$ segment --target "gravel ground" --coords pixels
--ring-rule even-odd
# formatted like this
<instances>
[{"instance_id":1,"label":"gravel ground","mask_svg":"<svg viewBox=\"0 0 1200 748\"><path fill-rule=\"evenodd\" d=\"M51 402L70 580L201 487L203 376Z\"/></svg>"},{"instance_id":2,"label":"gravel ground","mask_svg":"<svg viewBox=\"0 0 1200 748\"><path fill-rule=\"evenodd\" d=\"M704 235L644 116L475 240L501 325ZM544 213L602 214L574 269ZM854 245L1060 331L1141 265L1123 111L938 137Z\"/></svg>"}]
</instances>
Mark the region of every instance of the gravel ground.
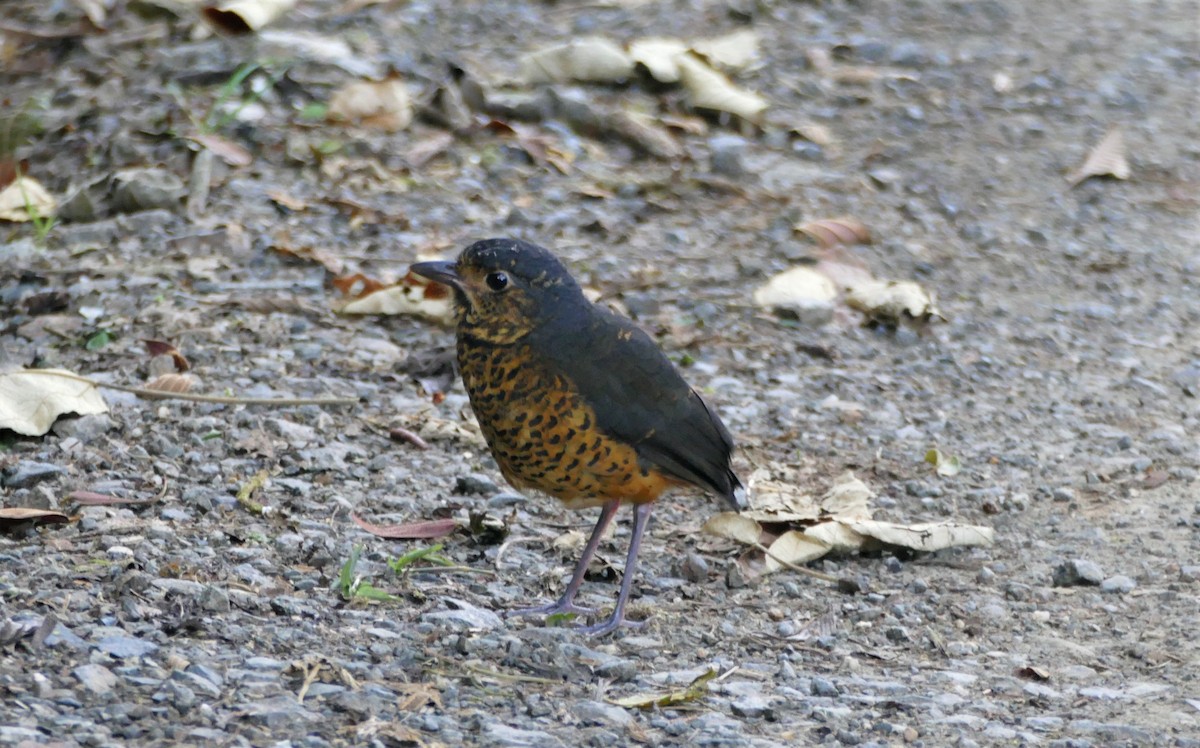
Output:
<instances>
[{"instance_id":1,"label":"gravel ground","mask_svg":"<svg viewBox=\"0 0 1200 748\"><path fill-rule=\"evenodd\" d=\"M522 51L585 33L708 35L749 26L761 33L764 65L737 78L774 102L773 122L821 124L833 138L820 146L775 126L738 136L733 125L709 120L705 132L678 131L679 159L646 158L628 145L545 121L528 127L572 163L563 173L493 131L464 132L418 169L411 152L447 130L424 120L397 134L319 126L295 114L354 76L344 67L307 58L217 130L255 156L242 168L215 161L207 206L180 202L196 153L183 133L241 61L283 59L290 48L269 40L189 39L189 23L117 13L108 34L28 39L0 77L8 101L43 100L46 132L21 149L34 175L55 193L147 166L108 194L109 212L80 210L38 242L31 227L2 226L0 354L9 365L55 366L131 385L149 376L141 337L175 341L191 361L202 391L247 396L351 396L358 406L266 408L146 400L106 391L112 413L61 420L46 438L4 437L0 504L69 510L75 522L0 534L0 745L651 745L1200 746L1200 263L1197 11L1195 2L735 2L379 4L355 11L315 1L275 26L354 45L357 73L399 69L416 93L445 80L448 59L470 71L513 74ZM632 608L648 625L600 640L500 613L559 592L578 550L555 541L595 519L507 489L476 434L459 384L435 405L419 383L444 361L451 334L419 319L335 317L323 268L272 249L316 246L373 275L400 272L417 254L510 233L555 247L584 282L623 304L708 393L739 442L738 471L779 465L815 494L851 468L878 492L879 517L906 522L953 519L995 527L996 545L923 556L861 555L813 564L856 583L835 588L800 574L747 575L735 548L698 531L718 502L682 493L663 500L649 531ZM751 290L810 251L793 223L848 213L870 225L877 242L853 249L879 276L916 280L937 293L945 319L922 331L864 328L849 312L815 328L754 311ZM431 541L387 541L361 531L351 514L384 524L457 516L472 526L440 541L454 568L393 572L386 562ZM1113 125L1123 126L1133 178L1088 180L1072 189L1064 178ZM674 90L580 86L573 95L591 105L682 106ZM626 513L582 599L610 605L628 535ZM7 0L2 27L68 28L69 6ZM721 674L701 698L642 712L611 700L680 690L711 667ZM355 573L393 598L345 601L337 581L354 545L363 548ZM963 460L959 475L938 478L921 459L935 445ZM142 189L169 196L158 209L128 212L118 197ZM271 511L257 514L235 496L261 469L272 478L253 498ZM68 495L85 489L143 503L76 507ZM396 425L425 433L430 450L387 437ZM112 341L85 347L103 329Z\"/></svg>"}]
</instances>

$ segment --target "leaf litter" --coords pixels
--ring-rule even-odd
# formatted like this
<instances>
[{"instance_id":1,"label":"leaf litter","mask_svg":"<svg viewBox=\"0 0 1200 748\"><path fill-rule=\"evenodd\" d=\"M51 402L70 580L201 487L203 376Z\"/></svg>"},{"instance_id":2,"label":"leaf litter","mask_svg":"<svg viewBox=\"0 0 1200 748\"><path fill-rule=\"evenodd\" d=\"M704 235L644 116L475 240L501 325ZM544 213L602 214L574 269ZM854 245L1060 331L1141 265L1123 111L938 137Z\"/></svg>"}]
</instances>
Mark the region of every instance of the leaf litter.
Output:
<instances>
[{"instance_id":1,"label":"leaf litter","mask_svg":"<svg viewBox=\"0 0 1200 748\"><path fill-rule=\"evenodd\" d=\"M767 574L813 561L833 552L845 553L883 548L903 548L916 551L931 552L951 547L992 545L994 537L993 529L950 521L927 523L903 524L873 519L870 501L874 494L866 484L851 473L843 474L825 494L817 499L799 489L794 482L773 480L771 470L759 469L748 481L750 508L742 513L726 512L711 517L702 528L705 532L757 549L762 553L763 573Z\"/></svg>"}]
</instances>

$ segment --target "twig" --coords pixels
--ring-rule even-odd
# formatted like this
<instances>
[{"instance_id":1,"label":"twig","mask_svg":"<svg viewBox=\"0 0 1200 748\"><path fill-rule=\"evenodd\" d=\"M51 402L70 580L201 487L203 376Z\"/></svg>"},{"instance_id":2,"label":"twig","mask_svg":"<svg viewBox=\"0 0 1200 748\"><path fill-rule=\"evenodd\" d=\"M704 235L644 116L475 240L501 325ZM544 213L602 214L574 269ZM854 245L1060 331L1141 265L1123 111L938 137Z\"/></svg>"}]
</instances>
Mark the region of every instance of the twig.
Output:
<instances>
[{"instance_id":1,"label":"twig","mask_svg":"<svg viewBox=\"0 0 1200 748\"><path fill-rule=\"evenodd\" d=\"M424 439L414 432L404 428L398 427L394 427L389 430L389 437L394 440L407 442L421 450L427 450L431 447Z\"/></svg>"},{"instance_id":2,"label":"twig","mask_svg":"<svg viewBox=\"0 0 1200 748\"><path fill-rule=\"evenodd\" d=\"M358 398L249 398L169 392L100 382L77 375L64 372L39 369L26 369L21 372L61 377L88 384L95 387L111 389L131 393L147 399L170 399L197 402L239 405L268 405L287 406L310 405L353 405L358 403Z\"/></svg>"},{"instance_id":3,"label":"twig","mask_svg":"<svg viewBox=\"0 0 1200 748\"><path fill-rule=\"evenodd\" d=\"M836 585L839 581L836 577L804 567L798 566L778 557L774 554L766 547L760 543L755 543L755 547L762 552L773 559L781 565L790 570Z\"/></svg>"},{"instance_id":4,"label":"twig","mask_svg":"<svg viewBox=\"0 0 1200 748\"><path fill-rule=\"evenodd\" d=\"M499 577L498 573L490 570L471 567L454 565L454 566L412 567L404 571L409 574L433 574L454 573L477 574L494 577Z\"/></svg>"}]
</instances>

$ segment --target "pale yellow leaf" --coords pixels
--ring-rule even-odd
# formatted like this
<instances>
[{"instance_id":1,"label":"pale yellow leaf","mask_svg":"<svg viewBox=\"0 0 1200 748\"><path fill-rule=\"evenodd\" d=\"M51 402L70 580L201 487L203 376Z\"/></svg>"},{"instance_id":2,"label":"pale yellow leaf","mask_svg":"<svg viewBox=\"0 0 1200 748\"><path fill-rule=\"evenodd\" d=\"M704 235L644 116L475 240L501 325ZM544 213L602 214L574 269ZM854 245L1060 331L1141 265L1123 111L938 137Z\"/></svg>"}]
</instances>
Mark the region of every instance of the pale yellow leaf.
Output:
<instances>
[{"instance_id":1,"label":"pale yellow leaf","mask_svg":"<svg viewBox=\"0 0 1200 748\"><path fill-rule=\"evenodd\" d=\"M784 563L798 566L821 557L828 553L831 546L816 538L796 530L786 532L780 536L769 546L764 568L764 573L769 574L785 568Z\"/></svg>"},{"instance_id":2,"label":"pale yellow leaf","mask_svg":"<svg viewBox=\"0 0 1200 748\"><path fill-rule=\"evenodd\" d=\"M838 478L836 483L822 496L819 502L823 513L829 516L842 519L863 519L871 517L870 500L876 495L865 483L849 472L845 472Z\"/></svg>"},{"instance_id":3,"label":"pale yellow leaf","mask_svg":"<svg viewBox=\"0 0 1200 748\"><path fill-rule=\"evenodd\" d=\"M889 545L898 546L925 552L931 552L951 547L968 546L991 546L994 541L994 532L992 528L947 522L904 525L872 520L845 521L847 526L860 535L870 537Z\"/></svg>"},{"instance_id":4,"label":"pale yellow leaf","mask_svg":"<svg viewBox=\"0 0 1200 748\"><path fill-rule=\"evenodd\" d=\"M863 544L863 536L855 531L839 520L833 520L809 527L803 530L804 534L813 539L828 546L830 550L836 550L841 552L859 550Z\"/></svg>"},{"instance_id":5,"label":"pale yellow leaf","mask_svg":"<svg viewBox=\"0 0 1200 748\"><path fill-rule=\"evenodd\" d=\"M521 61L521 76L524 81L531 84L575 81L588 82L615 82L629 78L634 70L634 60L618 44L603 37L590 36L547 47L527 55Z\"/></svg>"},{"instance_id":6,"label":"pale yellow leaf","mask_svg":"<svg viewBox=\"0 0 1200 748\"><path fill-rule=\"evenodd\" d=\"M20 370L0 373L0 427L28 436L39 436L45 434L60 415L74 413L82 415L106 413L108 408L99 392L92 383L80 381L72 372L56 369Z\"/></svg>"},{"instance_id":7,"label":"pale yellow leaf","mask_svg":"<svg viewBox=\"0 0 1200 748\"><path fill-rule=\"evenodd\" d=\"M676 61L679 67L681 83L689 94L689 102L695 108L731 113L753 123L759 123L768 107L768 101L758 94L733 84L726 76L710 67L693 53L679 55Z\"/></svg>"},{"instance_id":8,"label":"pale yellow leaf","mask_svg":"<svg viewBox=\"0 0 1200 748\"><path fill-rule=\"evenodd\" d=\"M1067 178L1072 187L1093 176L1110 176L1124 181L1130 177L1131 171L1126 155L1123 130L1118 126L1110 129L1105 136L1089 153L1084 163Z\"/></svg>"},{"instance_id":9,"label":"pale yellow leaf","mask_svg":"<svg viewBox=\"0 0 1200 748\"><path fill-rule=\"evenodd\" d=\"M328 103L327 118L332 121L346 121L390 132L402 130L412 123L413 115L413 106L406 86L402 80L393 77L382 81L358 81L347 84L335 92Z\"/></svg>"},{"instance_id":10,"label":"pale yellow leaf","mask_svg":"<svg viewBox=\"0 0 1200 748\"><path fill-rule=\"evenodd\" d=\"M757 60L759 48L759 36L753 29L742 29L719 37L698 40L692 43L692 49L714 66L735 72L748 67Z\"/></svg>"},{"instance_id":11,"label":"pale yellow leaf","mask_svg":"<svg viewBox=\"0 0 1200 748\"><path fill-rule=\"evenodd\" d=\"M922 321L926 321L935 316L941 316L931 295L917 283L908 281L888 281L876 280L857 285L849 290L846 299L847 305L864 313L873 321L894 325L908 318Z\"/></svg>"},{"instance_id":12,"label":"pale yellow leaf","mask_svg":"<svg viewBox=\"0 0 1200 748\"><path fill-rule=\"evenodd\" d=\"M680 79L680 72L677 58L688 50L687 45L679 39L663 37L647 37L635 40L629 44L629 54L633 61L646 67L652 77L662 83L677 83Z\"/></svg>"},{"instance_id":13,"label":"pale yellow leaf","mask_svg":"<svg viewBox=\"0 0 1200 748\"><path fill-rule=\"evenodd\" d=\"M818 312L832 312L833 301L839 292L831 279L809 266L797 266L774 276L753 292L754 303L761 308L802 316Z\"/></svg>"},{"instance_id":14,"label":"pale yellow leaf","mask_svg":"<svg viewBox=\"0 0 1200 748\"><path fill-rule=\"evenodd\" d=\"M24 222L53 216L57 210L57 200L38 181L26 176L22 176L0 190L0 220L15 222Z\"/></svg>"},{"instance_id":15,"label":"pale yellow leaf","mask_svg":"<svg viewBox=\"0 0 1200 748\"><path fill-rule=\"evenodd\" d=\"M297 4L297 0L230 0L209 5L202 9L203 16L208 23L221 31L233 34L239 34L257 31L285 14Z\"/></svg>"},{"instance_id":16,"label":"pale yellow leaf","mask_svg":"<svg viewBox=\"0 0 1200 748\"><path fill-rule=\"evenodd\" d=\"M723 512L709 518L702 528L704 532L748 545L757 545L762 534L762 527L754 520L735 512Z\"/></svg>"}]
</instances>

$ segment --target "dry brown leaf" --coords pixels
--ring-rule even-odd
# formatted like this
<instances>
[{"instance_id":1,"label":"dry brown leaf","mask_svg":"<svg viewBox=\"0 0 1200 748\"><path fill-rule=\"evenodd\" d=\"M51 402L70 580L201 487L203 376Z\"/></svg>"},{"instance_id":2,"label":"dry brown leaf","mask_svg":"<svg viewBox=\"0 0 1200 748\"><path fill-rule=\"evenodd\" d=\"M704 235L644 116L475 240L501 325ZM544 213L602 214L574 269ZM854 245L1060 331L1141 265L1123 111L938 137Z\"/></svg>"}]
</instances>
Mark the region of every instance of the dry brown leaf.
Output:
<instances>
[{"instance_id":1,"label":"dry brown leaf","mask_svg":"<svg viewBox=\"0 0 1200 748\"><path fill-rule=\"evenodd\" d=\"M844 472L835 483L820 499L820 505L824 513L832 517L848 519L871 518L870 501L876 494L866 484L851 472Z\"/></svg>"},{"instance_id":2,"label":"dry brown leaf","mask_svg":"<svg viewBox=\"0 0 1200 748\"><path fill-rule=\"evenodd\" d=\"M142 339L141 342L145 345L150 356L170 356L177 372L186 372L190 370L190 364L180 351L172 344L166 341L147 339Z\"/></svg>"},{"instance_id":3,"label":"dry brown leaf","mask_svg":"<svg viewBox=\"0 0 1200 748\"><path fill-rule=\"evenodd\" d=\"M21 176L12 181L8 186L0 190L0 220L15 222L26 222L36 219L43 219L54 215L58 208L56 198L37 181L27 176Z\"/></svg>"},{"instance_id":4,"label":"dry brown leaf","mask_svg":"<svg viewBox=\"0 0 1200 748\"><path fill-rule=\"evenodd\" d=\"M458 527L457 521L452 518L424 521L385 526L371 523L364 520L355 514L350 514L354 523L367 532L378 537L393 539L432 539L444 537L453 533Z\"/></svg>"},{"instance_id":5,"label":"dry brown leaf","mask_svg":"<svg viewBox=\"0 0 1200 748\"><path fill-rule=\"evenodd\" d=\"M994 532L991 528L961 524L953 522L924 523L908 525L865 519L843 522L846 526L857 534L875 539L885 544L925 552L931 552L951 547L974 546L991 546L994 541Z\"/></svg>"},{"instance_id":6,"label":"dry brown leaf","mask_svg":"<svg viewBox=\"0 0 1200 748\"><path fill-rule=\"evenodd\" d=\"M616 82L629 78L634 70L634 61L618 44L603 37L590 36L547 47L527 55L520 61L521 77L526 83L535 84L576 81L585 82Z\"/></svg>"},{"instance_id":7,"label":"dry brown leaf","mask_svg":"<svg viewBox=\"0 0 1200 748\"><path fill-rule=\"evenodd\" d=\"M748 545L755 545L759 543L763 531L759 523L747 516L734 512L723 512L709 518L702 527L703 531L716 536L726 538Z\"/></svg>"},{"instance_id":8,"label":"dry brown leaf","mask_svg":"<svg viewBox=\"0 0 1200 748\"><path fill-rule=\"evenodd\" d=\"M931 295L917 283L906 281L871 281L851 288L847 294L846 301L847 305L867 315L869 321L894 326L906 319L912 319L923 322L935 316L941 316Z\"/></svg>"},{"instance_id":9,"label":"dry brown leaf","mask_svg":"<svg viewBox=\"0 0 1200 748\"><path fill-rule=\"evenodd\" d=\"M409 167L415 169L421 168L434 158L447 150L454 142L454 136L450 133L438 133L414 144L405 155L405 160Z\"/></svg>"},{"instance_id":10,"label":"dry brown leaf","mask_svg":"<svg viewBox=\"0 0 1200 748\"><path fill-rule=\"evenodd\" d=\"M327 118L333 122L345 121L390 132L396 132L409 126L413 118L413 106L405 83L396 76L382 81L358 81L347 84L335 92L328 103Z\"/></svg>"},{"instance_id":11,"label":"dry brown leaf","mask_svg":"<svg viewBox=\"0 0 1200 748\"><path fill-rule=\"evenodd\" d=\"M837 245L864 244L870 244L872 239L869 229L858 219L848 216L828 219L822 219L801 223L794 226L794 230L812 238L821 248L830 248Z\"/></svg>"},{"instance_id":12,"label":"dry brown leaf","mask_svg":"<svg viewBox=\"0 0 1200 748\"><path fill-rule=\"evenodd\" d=\"M70 521L69 516L60 512L50 510L21 507L2 507L0 511L0 527L10 527L26 523L41 524L62 524Z\"/></svg>"},{"instance_id":13,"label":"dry brown leaf","mask_svg":"<svg viewBox=\"0 0 1200 748\"><path fill-rule=\"evenodd\" d=\"M769 105L767 100L758 94L735 85L726 76L710 67L693 54L689 53L677 57L681 83L688 92L690 105L696 108L731 113L753 123L760 123Z\"/></svg>"},{"instance_id":14,"label":"dry brown leaf","mask_svg":"<svg viewBox=\"0 0 1200 748\"><path fill-rule=\"evenodd\" d=\"M107 413L108 408L95 385L79 380L74 373L59 369L23 370L0 373L0 427L28 436L44 435L61 414L74 413L81 415Z\"/></svg>"},{"instance_id":15,"label":"dry brown leaf","mask_svg":"<svg viewBox=\"0 0 1200 748\"><path fill-rule=\"evenodd\" d=\"M714 67L736 72L748 67L757 60L759 48L759 38L757 32L752 29L742 29L719 37L697 40L692 43L691 48L699 55L704 58Z\"/></svg>"},{"instance_id":16,"label":"dry brown leaf","mask_svg":"<svg viewBox=\"0 0 1200 748\"><path fill-rule=\"evenodd\" d=\"M823 542L806 534L801 531L791 530L778 537L769 547L764 566L764 573L769 574L786 568L786 564L799 566L826 555L831 548Z\"/></svg>"},{"instance_id":17,"label":"dry brown leaf","mask_svg":"<svg viewBox=\"0 0 1200 748\"><path fill-rule=\"evenodd\" d=\"M253 155L245 148L239 144L215 134L196 134L188 137L194 142L205 147L229 166L238 167L247 166L253 162Z\"/></svg>"},{"instance_id":18,"label":"dry brown leaf","mask_svg":"<svg viewBox=\"0 0 1200 748\"><path fill-rule=\"evenodd\" d=\"M710 669L693 680L686 689L677 690L666 694L648 695L637 695L611 700L611 703L627 708L649 709L657 707L664 708L699 700L707 694L707 684L718 676L718 670Z\"/></svg>"},{"instance_id":19,"label":"dry brown leaf","mask_svg":"<svg viewBox=\"0 0 1200 748\"><path fill-rule=\"evenodd\" d=\"M191 375L167 373L153 378L146 383L143 388L168 393L182 394L190 391L194 386L195 380Z\"/></svg>"},{"instance_id":20,"label":"dry brown leaf","mask_svg":"<svg viewBox=\"0 0 1200 748\"><path fill-rule=\"evenodd\" d=\"M680 79L680 72L677 58L688 51L688 45L676 38L660 37L647 37L634 40L629 45L629 55L635 63L643 65L654 79L662 83L677 83Z\"/></svg>"},{"instance_id":21,"label":"dry brown leaf","mask_svg":"<svg viewBox=\"0 0 1200 748\"><path fill-rule=\"evenodd\" d=\"M330 273L336 276L340 275L345 269L343 260L324 248L316 247L308 245L296 246L291 245L286 237L279 237L270 245L270 249L285 256L309 262L314 262L320 264Z\"/></svg>"},{"instance_id":22,"label":"dry brown leaf","mask_svg":"<svg viewBox=\"0 0 1200 748\"><path fill-rule=\"evenodd\" d=\"M202 16L209 24L219 31L236 35L247 34L259 30L291 10L296 4L298 0L228 0L228 1L207 6L202 9Z\"/></svg>"},{"instance_id":23,"label":"dry brown leaf","mask_svg":"<svg viewBox=\"0 0 1200 748\"><path fill-rule=\"evenodd\" d=\"M428 318L447 325L454 320L454 304L451 291L441 284L431 282L410 272L398 283L361 294L337 310L344 314L381 314L385 315L412 314Z\"/></svg>"},{"instance_id":24,"label":"dry brown leaf","mask_svg":"<svg viewBox=\"0 0 1200 748\"><path fill-rule=\"evenodd\" d=\"M102 29L106 28L107 14L108 8L106 4L103 0L73 0L73 2L86 16L91 23L98 29Z\"/></svg>"},{"instance_id":25,"label":"dry brown leaf","mask_svg":"<svg viewBox=\"0 0 1200 748\"><path fill-rule=\"evenodd\" d=\"M753 298L756 305L762 308L816 322L827 321L832 315L833 300L838 296L838 289L828 277L809 266L797 266L774 276L754 291Z\"/></svg>"},{"instance_id":26,"label":"dry brown leaf","mask_svg":"<svg viewBox=\"0 0 1200 748\"><path fill-rule=\"evenodd\" d=\"M346 276L335 277L330 283L343 295L352 299L358 299L387 287L389 284L367 276L362 273L356 273Z\"/></svg>"},{"instance_id":27,"label":"dry brown leaf","mask_svg":"<svg viewBox=\"0 0 1200 748\"><path fill-rule=\"evenodd\" d=\"M271 200L285 209L295 212L302 212L308 209L308 203L301 199L295 197L280 190L268 190L266 193Z\"/></svg>"},{"instance_id":28,"label":"dry brown leaf","mask_svg":"<svg viewBox=\"0 0 1200 748\"><path fill-rule=\"evenodd\" d=\"M440 697L440 692L434 684L428 683L396 683L389 686L397 693L396 706L401 711L415 711L428 706L440 710L442 706L442 701ZM423 737L418 734L416 742L423 742Z\"/></svg>"},{"instance_id":29,"label":"dry brown leaf","mask_svg":"<svg viewBox=\"0 0 1200 748\"><path fill-rule=\"evenodd\" d=\"M1084 163L1067 177L1069 183L1073 187L1093 176L1111 176L1120 180L1127 180L1131 174L1131 169L1127 160L1123 129L1119 126L1113 126L1104 137L1089 153Z\"/></svg>"}]
</instances>

